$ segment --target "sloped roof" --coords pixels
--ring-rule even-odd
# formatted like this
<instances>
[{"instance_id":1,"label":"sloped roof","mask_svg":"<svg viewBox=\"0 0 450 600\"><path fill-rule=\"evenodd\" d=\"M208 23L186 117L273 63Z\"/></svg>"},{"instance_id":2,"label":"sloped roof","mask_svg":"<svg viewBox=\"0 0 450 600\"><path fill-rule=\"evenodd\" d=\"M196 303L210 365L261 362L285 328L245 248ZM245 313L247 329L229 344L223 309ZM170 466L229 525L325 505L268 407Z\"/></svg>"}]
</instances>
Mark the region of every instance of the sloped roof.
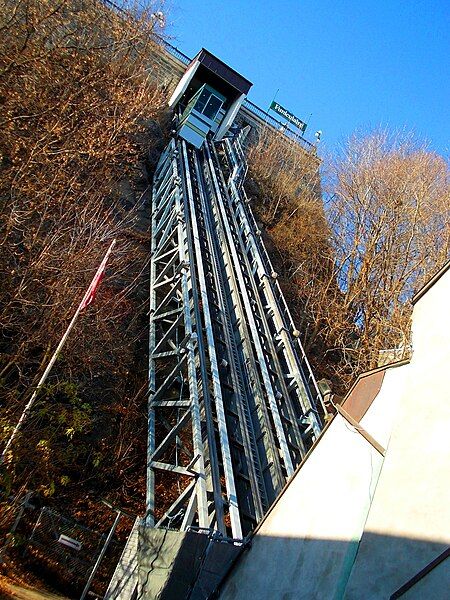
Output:
<instances>
[{"instance_id":1,"label":"sloped roof","mask_svg":"<svg viewBox=\"0 0 450 600\"><path fill-rule=\"evenodd\" d=\"M434 285L450 268L450 259L440 270L436 272L434 276L421 288L415 294L412 299L412 303L414 304L423 297L430 288L434 286Z\"/></svg>"},{"instance_id":2,"label":"sloped roof","mask_svg":"<svg viewBox=\"0 0 450 600\"><path fill-rule=\"evenodd\" d=\"M402 366L409 363L408 359L387 364L363 373L359 375L356 381L350 389L341 404L347 413L359 422L364 416L378 394L382 385L386 371L391 368Z\"/></svg>"},{"instance_id":3,"label":"sloped roof","mask_svg":"<svg viewBox=\"0 0 450 600\"><path fill-rule=\"evenodd\" d=\"M240 93L247 95L248 91L252 87L252 83L210 52L203 47L198 54L194 58L192 62L197 60L206 68L225 81Z\"/></svg>"}]
</instances>

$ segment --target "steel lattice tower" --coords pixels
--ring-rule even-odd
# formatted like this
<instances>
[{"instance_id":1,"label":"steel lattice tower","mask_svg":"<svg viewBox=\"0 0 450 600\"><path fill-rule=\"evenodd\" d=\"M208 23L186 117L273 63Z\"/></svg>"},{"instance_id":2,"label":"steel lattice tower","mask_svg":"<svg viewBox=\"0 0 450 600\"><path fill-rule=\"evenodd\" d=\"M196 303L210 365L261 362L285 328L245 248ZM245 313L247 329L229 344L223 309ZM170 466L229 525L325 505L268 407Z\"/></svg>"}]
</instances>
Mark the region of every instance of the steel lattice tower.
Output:
<instances>
[{"instance_id":1,"label":"steel lattice tower","mask_svg":"<svg viewBox=\"0 0 450 600\"><path fill-rule=\"evenodd\" d=\"M208 139L199 151L179 139L173 139L162 154L154 179L151 222L149 400L146 526L184 529L192 526L217 530L224 535L242 539L263 516L320 432L322 404L320 395L242 187L247 167L239 135L218 144Z\"/></svg>"}]
</instances>

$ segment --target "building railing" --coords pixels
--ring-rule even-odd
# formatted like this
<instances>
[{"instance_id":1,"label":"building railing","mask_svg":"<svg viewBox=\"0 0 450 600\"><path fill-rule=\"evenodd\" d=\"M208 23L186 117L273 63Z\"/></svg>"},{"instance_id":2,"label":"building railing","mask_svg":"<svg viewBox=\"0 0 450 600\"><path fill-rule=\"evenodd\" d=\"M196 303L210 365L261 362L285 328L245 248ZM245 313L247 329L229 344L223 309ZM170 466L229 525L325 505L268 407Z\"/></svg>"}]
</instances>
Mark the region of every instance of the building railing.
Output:
<instances>
[{"instance_id":1,"label":"building railing","mask_svg":"<svg viewBox=\"0 0 450 600\"><path fill-rule=\"evenodd\" d=\"M267 124L286 137L297 143L309 152L315 152L316 148L312 143L308 141L300 134L293 130L286 124L270 115L265 111L249 100L245 99L243 106L256 117L263 120L264 124ZM156 39L167 51L171 55L185 65L187 65L193 60L157 33L153 33ZM107 5L122 13L127 14L124 10L111 0L101 0Z\"/></svg>"},{"instance_id":2,"label":"building railing","mask_svg":"<svg viewBox=\"0 0 450 600\"><path fill-rule=\"evenodd\" d=\"M159 40L168 52L178 59L183 63L187 65L193 60L190 58L182 52L176 47L171 44L159 36L157 36Z\"/></svg>"},{"instance_id":3,"label":"building railing","mask_svg":"<svg viewBox=\"0 0 450 600\"><path fill-rule=\"evenodd\" d=\"M297 133L291 129L283 122L275 118L249 100L245 98L243 106L256 117L263 120L265 125L267 124L278 131L278 132L302 146L306 151L315 151L315 146L304 138L301 134ZM186 65L190 63L192 59L191 59L177 48L159 36L158 37L164 48L173 56L182 62Z\"/></svg>"},{"instance_id":4,"label":"building railing","mask_svg":"<svg viewBox=\"0 0 450 600\"><path fill-rule=\"evenodd\" d=\"M263 120L265 124L268 124L287 137L298 143L307 150L310 151L315 150L315 145L308 141L300 134L289 128L286 124L270 115L267 110L265 111L249 100L245 99L243 106L256 116Z\"/></svg>"}]
</instances>

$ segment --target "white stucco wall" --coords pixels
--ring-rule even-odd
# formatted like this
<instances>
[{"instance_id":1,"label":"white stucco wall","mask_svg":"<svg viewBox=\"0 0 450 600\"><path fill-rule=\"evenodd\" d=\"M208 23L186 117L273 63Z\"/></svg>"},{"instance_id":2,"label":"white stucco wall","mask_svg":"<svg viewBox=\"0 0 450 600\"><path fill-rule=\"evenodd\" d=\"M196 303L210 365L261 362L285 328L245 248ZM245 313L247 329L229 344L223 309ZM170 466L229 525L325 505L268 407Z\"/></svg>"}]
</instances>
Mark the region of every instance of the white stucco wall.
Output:
<instances>
[{"instance_id":1,"label":"white stucco wall","mask_svg":"<svg viewBox=\"0 0 450 600\"><path fill-rule=\"evenodd\" d=\"M413 359L409 365L388 369L379 393L360 423L387 451L385 459L340 416L335 417L314 450L294 476L288 487L263 522L253 539L251 548L243 555L224 585L220 597L229 600L274 599L386 599L440 553L450 542L450 434L450 343L450 270L415 304L413 320ZM408 592L407 599L448 598L449 560Z\"/></svg>"},{"instance_id":2,"label":"white stucco wall","mask_svg":"<svg viewBox=\"0 0 450 600\"><path fill-rule=\"evenodd\" d=\"M221 597L230 600L257 598L293 600L297 599L332 598L335 590L346 582L362 531L382 460L381 455L341 417L337 416L312 454L286 490L282 498L268 516L253 539L251 549L245 553L231 576Z\"/></svg>"},{"instance_id":3,"label":"white stucco wall","mask_svg":"<svg viewBox=\"0 0 450 600\"><path fill-rule=\"evenodd\" d=\"M361 426L384 448L387 448L391 435L393 424L397 417L397 413L399 405L399 401L405 385L409 376L410 366L409 364L386 370L382 386L376 398L360 421Z\"/></svg>"},{"instance_id":4,"label":"white stucco wall","mask_svg":"<svg viewBox=\"0 0 450 600\"><path fill-rule=\"evenodd\" d=\"M413 358L407 368L408 375L398 401L399 405L385 461L345 597L354 600L361 598L376 599L386 598L428 564L450 544L450 311L450 270L415 305L413 315ZM440 595L434 590L425 596L422 588L428 583L424 582L408 593L408 598L450 598L450 588L441 587ZM442 571L447 573L447 582L450 575L450 560ZM428 585L436 584L436 576L429 576Z\"/></svg>"}]
</instances>

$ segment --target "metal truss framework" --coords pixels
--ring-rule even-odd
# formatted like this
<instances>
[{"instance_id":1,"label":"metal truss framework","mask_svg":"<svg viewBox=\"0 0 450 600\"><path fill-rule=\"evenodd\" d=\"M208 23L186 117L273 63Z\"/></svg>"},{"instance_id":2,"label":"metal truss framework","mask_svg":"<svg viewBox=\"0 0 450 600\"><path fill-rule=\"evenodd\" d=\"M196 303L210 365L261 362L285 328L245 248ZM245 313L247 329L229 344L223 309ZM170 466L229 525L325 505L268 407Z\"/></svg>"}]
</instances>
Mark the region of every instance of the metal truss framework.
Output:
<instances>
[{"instance_id":1,"label":"metal truss framework","mask_svg":"<svg viewBox=\"0 0 450 600\"><path fill-rule=\"evenodd\" d=\"M218 148L208 139L201 150L196 150L181 140L172 140L161 157L154 180L151 233L149 402L147 493L146 525L184 529L192 526L219 530L224 536L243 538L263 516L320 432L322 404L319 392L249 206L242 184L247 169L239 136L232 141L227 138Z\"/></svg>"}]
</instances>

